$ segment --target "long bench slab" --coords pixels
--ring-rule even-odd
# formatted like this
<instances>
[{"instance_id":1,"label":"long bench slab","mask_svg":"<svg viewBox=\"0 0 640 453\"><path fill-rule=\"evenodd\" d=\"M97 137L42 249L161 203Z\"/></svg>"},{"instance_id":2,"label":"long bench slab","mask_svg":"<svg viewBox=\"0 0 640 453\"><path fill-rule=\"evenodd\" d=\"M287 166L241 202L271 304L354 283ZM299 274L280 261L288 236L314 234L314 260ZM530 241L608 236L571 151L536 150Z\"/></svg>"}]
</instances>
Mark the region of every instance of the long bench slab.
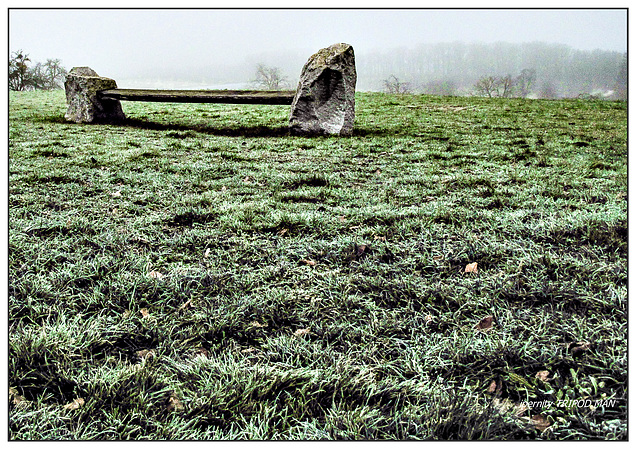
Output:
<instances>
[{"instance_id":1,"label":"long bench slab","mask_svg":"<svg viewBox=\"0 0 640 453\"><path fill-rule=\"evenodd\" d=\"M355 93L356 75L354 50L349 44L339 43L320 50L310 57L303 68L296 91L218 90L150 90L118 88L115 80L100 76L89 67L74 67L66 77L65 88L68 108L64 118L77 123L93 123L121 121L126 119L120 101L245 104L290 105L289 128L293 134L318 134L351 135L355 118Z\"/></svg>"},{"instance_id":2,"label":"long bench slab","mask_svg":"<svg viewBox=\"0 0 640 453\"><path fill-rule=\"evenodd\" d=\"M271 91L249 90L160 90L138 89L109 89L98 92L98 96L103 100L124 101L159 102L194 103L214 103L237 104L276 105L291 105L295 96L296 91Z\"/></svg>"}]
</instances>

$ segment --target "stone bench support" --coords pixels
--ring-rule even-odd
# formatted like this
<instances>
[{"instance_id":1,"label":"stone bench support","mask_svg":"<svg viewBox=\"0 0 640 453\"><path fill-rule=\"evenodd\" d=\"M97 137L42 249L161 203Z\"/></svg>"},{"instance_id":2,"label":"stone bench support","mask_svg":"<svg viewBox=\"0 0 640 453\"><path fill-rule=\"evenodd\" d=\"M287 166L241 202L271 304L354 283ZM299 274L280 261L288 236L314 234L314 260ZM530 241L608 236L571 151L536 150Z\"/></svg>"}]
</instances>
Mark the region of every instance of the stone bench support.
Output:
<instances>
[{"instance_id":1,"label":"stone bench support","mask_svg":"<svg viewBox=\"0 0 640 453\"><path fill-rule=\"evenodd\" d=\"M125 116L119 101L101 99L99 95L100 91L117 88L115 80L99 76L95 71L87 67L75 67L68 74L65 81L65 87L68 109L65 115L65 119L78 123L110 122L124 120Z\"/></svg>"},{"instance_id":2,"label":"stone bench support","mask_svg":"<svg viewBox=\"0 0 640 453\"><path fill-rule=\"evenodd\" d=\"M289 122L290 129L294 133L351 135L354 126L355 112L355 97L356 75L354 49L348 44L340 43L321 50L311 56L303 68L295 97L292 106Z\"/></svg>"},{"instance_id":3,"label":"stone bench support","mask_svg":"<svg viewBox=\"0 0 640 453\"><path fill-rule=\"evenodd\" d=\"M309 59L303 68L296 92L241 90L142 90L118 89L115 80L100 76L89 67L75 67L67 75L65 86L68 108L65 119L78 123L118 122L126 119L119 101L172 102L191 102L248 104L291 105L289 127L293 134L327 135L351 135L355 117L355 89L356 81L355 58L352 46L341 43L320 50Z\"/></svg>"}]
</instances>

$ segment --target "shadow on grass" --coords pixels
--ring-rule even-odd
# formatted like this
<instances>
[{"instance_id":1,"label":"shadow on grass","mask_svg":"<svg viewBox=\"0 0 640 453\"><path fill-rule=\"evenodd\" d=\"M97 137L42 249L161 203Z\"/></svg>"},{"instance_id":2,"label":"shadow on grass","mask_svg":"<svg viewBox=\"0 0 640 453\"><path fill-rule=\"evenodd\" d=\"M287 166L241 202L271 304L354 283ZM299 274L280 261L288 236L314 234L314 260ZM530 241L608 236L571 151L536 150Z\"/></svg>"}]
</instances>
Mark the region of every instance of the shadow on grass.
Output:
<instances>
[{"instance_id":1,"label":"shadow on grass","mask_svg":"<svg viewBox=\"0 0 640 453\"><path fill-rule=\"evenodd\" d=\"M214 125L198 124L193 125L165 122L167 123L133 118L117 121L104 121L92 123L96 125L108 125L129 127L137 129L164 131L168 130L175 131L192 131L210 135L236 137L320 137L316 134L293 134L287 126L252 126L218 127ZM328 135L324 137L339 138L383 136L406 135L406 131L399 128L372 127L355 127L351 136L342 136ZM38 122L49 123L75 124L65 119L63 115L53 115L36 118Z\"/></svg>"}]
</instances>

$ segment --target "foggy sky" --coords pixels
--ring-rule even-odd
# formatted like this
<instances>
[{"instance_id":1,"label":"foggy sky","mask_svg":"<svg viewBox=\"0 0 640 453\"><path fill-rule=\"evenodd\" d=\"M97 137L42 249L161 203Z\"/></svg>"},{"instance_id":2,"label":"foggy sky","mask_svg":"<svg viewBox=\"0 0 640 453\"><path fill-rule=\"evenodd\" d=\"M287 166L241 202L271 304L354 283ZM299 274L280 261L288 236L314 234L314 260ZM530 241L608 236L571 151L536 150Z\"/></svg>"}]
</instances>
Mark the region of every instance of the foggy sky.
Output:
<instances>
[{"instance_id":1,"label":"foggy sky","mask_svg":"<svg viewBox=\"0 0 640 453\"><path fill-rule=\"evenodd\" d=\"M67 69L77 66L89 66L101 75L117 79L141 77L169 67L182 66L206 71L206 67L242 64L256 54L291 52L297 56L300 69L308 57L321 48L337 42L353 44L356 54L399 47L412 48L416 45L443 42L489 43L501 41L513 43L538 41L565 44L580 50L600 49L627 52L627 11L622 9L572 10L267 10L26 10L9 10L9 51L24 50L32 60L43 62L49 58L59 58Z\"/></svg>"}]
</instances>

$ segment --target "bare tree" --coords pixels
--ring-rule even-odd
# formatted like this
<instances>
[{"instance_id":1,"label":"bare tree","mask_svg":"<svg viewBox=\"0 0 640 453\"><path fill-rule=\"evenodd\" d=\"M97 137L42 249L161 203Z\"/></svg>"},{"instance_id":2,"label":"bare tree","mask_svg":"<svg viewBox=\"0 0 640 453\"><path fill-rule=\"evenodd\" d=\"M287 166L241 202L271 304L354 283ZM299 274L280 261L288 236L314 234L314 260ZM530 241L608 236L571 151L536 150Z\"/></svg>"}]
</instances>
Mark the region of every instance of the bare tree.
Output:
<instances>
[{"instance_id":1,"label":"bare tree","mask_svg":"<svg viewBox=\"0 0 640 453\"><path fill-rule=\"evenodd\" d=\"M391 94L409 94L411 91L410 82L400 82L398 78L394 75L390 75L389 79L384 80L385 92Z\"/></svg>"},{"instance_id":2,"label":"bare tree","mask_svg":"<svg viewBox=\"0 0 640 453\"><path fill-rule=\"evenodd\" d=\"M478 80L474 85L474 91L477 95L489 97L511 98L519 96L526 97L529 93L534 79L535 81L535 70L531 73L525 70L519 76L514 79L510 74L501 77L497 76L485 76Z\"/></svg>"},{"instance_id":3,"label":"bare tree","mask_svg":"<svg viewBox=\"0 0 640 453\"><path fill-rule=\"evenodd\" d=\"M497 93L498 97L507 98L511 98L514 94L515 82L510 74L503 77L498 78L497 89Z\"/></svg>"},{"instance_id":4,"label":"bare tree","mask_svg":"<svg viewBox=\"0 0 640 453\"><path fill-rule=\"evenodd\" d=\"M500 78L493 76L485 76L478 80L474 85L474 92L481 96L485 96L490 98L499 96L499 92Z\"/></svg>"},{"instance_id":5,"label":"bare tree","mask_svg":"<svg viewBox=\"0 0 640 453\"><path fill-rule=\"evenodd\" d=\"M288 78L282 74L281 68L275 67L269 67L266 65L261 63L256 66L256 77L253 81L253 84L261 88L268 90L283 90L288 82Z\"/></svg>"},{"instance_id":6,"label":"bare tree","mask_svg":"<svg viewBox=\"0 0 640 453\"><path fill-rule=\"evenodd\" d=\"M46 89L56 89L62 87L67 73L66 69L61 65L61 61L58 59L47 59L43 67L43 76L45 84Z\"/></svg>"}]
</instances>

